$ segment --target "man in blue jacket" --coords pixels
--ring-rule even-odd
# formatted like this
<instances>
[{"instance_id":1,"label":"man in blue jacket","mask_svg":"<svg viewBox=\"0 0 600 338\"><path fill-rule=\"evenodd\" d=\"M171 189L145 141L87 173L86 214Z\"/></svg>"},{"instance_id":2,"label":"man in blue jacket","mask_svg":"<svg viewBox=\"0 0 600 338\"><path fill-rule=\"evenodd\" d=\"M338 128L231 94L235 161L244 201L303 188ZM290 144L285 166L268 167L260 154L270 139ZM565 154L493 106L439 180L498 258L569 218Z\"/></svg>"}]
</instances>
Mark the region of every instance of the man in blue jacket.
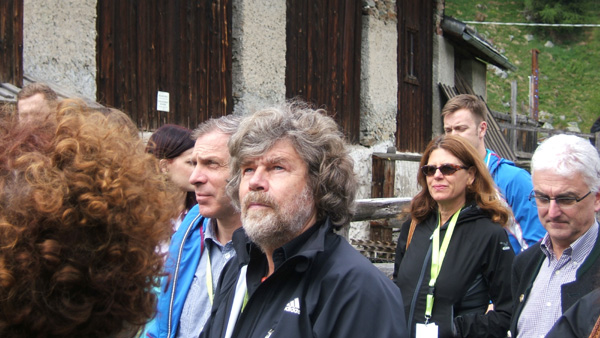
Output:
<instances>
[{"instance_id":1,"label":"man in blue jacket","mask_svg":"<svg viewBox=\"0 0 600 338\"><path fill-rule=\"evenodd\" d=\"M528 201L528 197L533 187L530 174L523 169L518 167L512 162L501 157L494 152L486 148L484 139L487 129L485 118L487 110L485 103L474 95L462 94L450 99L443 107L442 114L445 134L463 136L475 147L487 166L491 175L499 190L501 196L512 210L514 216L507 228L511 245L516 254L521 252L538 242L547 233L538 218L537 207Z\"/></svg>"},{"instance_id":2,"label":"man in blue jacket","mask_svg":"<svg viewBox=\"0 0 600 338\"><path fill-rule=\"evenodd\" d=\"M226 144L239 125L239 118L230 115L216 119L212 119L200 125L191 135L196 140L193 152L194 170L189 180L195 187L195 193L198 204L191 209L176 232L172 237L165 266L166 275L161 284L161 292L159 296L156 316L146 332L146 336L156 338L198 337L210 313L214 297L214 290L222 270L228 260L235 256L235 250L231 241L233 232L241 226L240 213L232 204L230 199L226 194L226 185L229 178L229 155Z\"/></svg>"},{"instance_id":3,"label":"man in blue jacket","mask_svg":"<svg viewBox=\"0 0 600 338\"><path fill-rule=\"evenodd\" d=\"M243 227L234 233L234 243L238 256L229 262L224 271L215 298L215 305L201 337L236 337L253 338L276 337L297 338L312 337L407 337L401 293L392 281L334 231L349 223L357 185L353 170L353 164L338 127L333 119L296 101L284 106L265 109L245 118L229 143L232 177L227 189L234 202L241 210Z\"/></svg>"}]
</instances>

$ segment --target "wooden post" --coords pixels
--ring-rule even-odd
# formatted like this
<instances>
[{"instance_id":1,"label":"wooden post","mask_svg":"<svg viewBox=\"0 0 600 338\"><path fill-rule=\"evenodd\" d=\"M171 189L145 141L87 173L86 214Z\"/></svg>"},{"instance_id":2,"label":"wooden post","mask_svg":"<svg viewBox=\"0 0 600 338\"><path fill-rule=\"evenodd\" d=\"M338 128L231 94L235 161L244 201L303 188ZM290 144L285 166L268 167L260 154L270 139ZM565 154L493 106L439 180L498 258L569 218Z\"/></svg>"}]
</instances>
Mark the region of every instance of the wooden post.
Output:
<instances>
[{"instance_id":1,"label":"wooden post","mask_svg":"<svg viewBox=\"0 0 600 338\"><path fill-rule=\"evenodd\" d=\"M517 81L513 80L511 83L511 119L512 125L516 127L517 123ZM512 151L516 153L517 149L517 132L516 128L511 130L510 134L511 140L511 145Z\"/></svg>"},{"instance_id":2,"label":"wooden post","mask_svg":"<svg viewBox=\"0 0 600 338\"><path fill-rule=\"evenodd\" d=\"M376 198L393 197L394 193L395 173L395 160L385 156L385 154L372 154L372 184L371 197ZM376 221L370 221L370 239L374 241L388 242L392 242L392 229L386 226L386 222ZM388 149L388 153L395 154L396 152L395 148L392 147Z\"/></svg>"},{"instance_id":3,"label":"wooden post","mask_svg":"<svg viewBox=\"0 0 600 338\"><path fill-rule=\"evenodd\" d=\"M23 67L23 19L24 9L23 1L0 1L0 58L3 64L0 68L0 82L6 82L19 87L23 87L23 78L24 74Z\"/></svg>"},{"instance_id":4,"label":"wooden post","mask_svg":"<svg viewBox=\"0 0 600 338\"><path fill-rule=\"evenodd\" d=\"M531 73L532 81L532 87L530 91L530 106L531 116L534 120L538 121L539 91L538 83L539 79L539 69L538 56L540 52L536 49L532 49L532 75Z\"/></svg>"}]
</instances>

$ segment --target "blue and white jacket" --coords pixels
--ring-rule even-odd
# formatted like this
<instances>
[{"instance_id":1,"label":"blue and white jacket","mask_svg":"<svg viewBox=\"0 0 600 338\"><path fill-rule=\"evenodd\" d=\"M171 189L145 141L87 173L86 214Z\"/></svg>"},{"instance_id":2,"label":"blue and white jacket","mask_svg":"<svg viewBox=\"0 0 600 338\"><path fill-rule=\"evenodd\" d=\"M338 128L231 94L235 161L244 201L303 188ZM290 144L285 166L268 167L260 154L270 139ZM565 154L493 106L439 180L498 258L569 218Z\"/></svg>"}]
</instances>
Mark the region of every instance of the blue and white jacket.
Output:
<instances>
[{"instance_id":1,"label":"blue and white jacket","mask_svg":"<svg viewBox=\"0 0 600 338\"><path fill-rule=\"evenodd\" d=\"M533 188L531 177L527 171L518 167L512 162L501 157L491 150L487 149L485 161L491 175L499 190L501 196L512 210L515 218L510 220L507 229L511 245L516 254L517 254L538 242L544 236L546 231L539 220L536 206L529 201L529 195Z\"/></svg>"},{"instance_id":2,"label":"blue and white jacket","mask_svg":"<svg viewBox=\"0 0 600 338\"><path fill-rule=\"evenodd\" d=\"M199 208L196 204L188 213L177 230L172 237L164 269L166 274L161 281L161 290L158 300L156 317L148 326L145 336L153 338L174 338L176 333L184 304L191 285L204 248L204 231L211 220L199 214Z\"/></svg>"}]
</instances>

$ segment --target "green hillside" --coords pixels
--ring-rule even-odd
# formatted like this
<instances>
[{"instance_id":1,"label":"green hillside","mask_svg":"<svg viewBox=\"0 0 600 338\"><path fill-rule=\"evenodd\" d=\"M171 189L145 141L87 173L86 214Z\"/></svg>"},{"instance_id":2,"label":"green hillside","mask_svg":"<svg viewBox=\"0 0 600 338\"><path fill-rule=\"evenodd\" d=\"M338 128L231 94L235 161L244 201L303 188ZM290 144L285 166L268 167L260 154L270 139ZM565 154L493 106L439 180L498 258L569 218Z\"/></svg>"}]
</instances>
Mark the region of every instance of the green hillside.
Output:
<instances>
[{"instance_id":1,"label":"green hillside","mask_svg":"<svg viewBox=\"0 0 600 338\"><path fill-rule=\"evenodd\" d=\"M493 71L488 71L488 103L493 110L509 112L508 104L510 100L510 82L517 79L519 113L523 113L520 104L528 105L528 77L531 73L531 50L535 48L540 51L538 59L540 72L539 83L539 110L547 112L554 118L552 123L555 128L564 128L568 122L577 122L582 132L589 132L591 125L600 114L600 27L572 29L571 33L561 35L554 27L503 26L474 24L474 28L491 42L519 69L515 72L508 72L508 76L504 78ZM446 14L463 21L513 22L528 22L524 13L523 0L510 1L470 0L446 0ZM584 23L600 24L600 6L597 6L587 13ZM528 42L527 35L533 36L533 40ZM552 47L547 46L548 41L552 43Z\"/></svg>"}]
</instances>

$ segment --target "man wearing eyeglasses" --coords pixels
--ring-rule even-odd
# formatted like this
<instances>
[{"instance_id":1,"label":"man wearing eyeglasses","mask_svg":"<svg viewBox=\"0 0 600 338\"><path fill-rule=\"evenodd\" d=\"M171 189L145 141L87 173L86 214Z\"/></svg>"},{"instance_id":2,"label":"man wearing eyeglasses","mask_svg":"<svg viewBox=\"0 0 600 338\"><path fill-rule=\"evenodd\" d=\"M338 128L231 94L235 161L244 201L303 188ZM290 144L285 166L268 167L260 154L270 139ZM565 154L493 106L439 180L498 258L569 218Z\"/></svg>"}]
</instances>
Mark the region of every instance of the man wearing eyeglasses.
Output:
<instances>
[{"instance_id":1,"label":"man wearing eyeglasses","mask_svg":"<svg viewBox=\"0 0 600 338\"><path fill-rule=\"evenodd\" d=\"M528 199L537 206L539 218L547 231L541 242L531 247L516 257L513 265L512 284L514 307L511 329L512 337L543 337L563 313L580 298L594 289L596 277L600 268L600 242L598 238L598 223L594 214L600 210L600 158L597 151L588 141L573 135L557 135L548 139L538 147L532 158L532 168L533 190Z\"/></svg>"},{"instance_id":2,"label":"man wearing eyeglasses","mask_svg":"<svg viewBox=\"0 0 600 338\"><path fill-rule=\"evenodd\" d=\"M485 120L487 109L484 102L474 95L462 94L452 98L443 106L442 113L444 130L447 135L458 135L468 140L476 149L482 158L499 190L501 196L512 210L514 217L510 219L506 229L508 233L510 242L516 255L538 242L544 235L545 231L538 218L536 207L527 202L527 197L532 188L531 177L527 171L518 167L512 162L501 157L494 152L486 148L484 140L487 129L487 124Z\"/></svg>"}]
</instances>

